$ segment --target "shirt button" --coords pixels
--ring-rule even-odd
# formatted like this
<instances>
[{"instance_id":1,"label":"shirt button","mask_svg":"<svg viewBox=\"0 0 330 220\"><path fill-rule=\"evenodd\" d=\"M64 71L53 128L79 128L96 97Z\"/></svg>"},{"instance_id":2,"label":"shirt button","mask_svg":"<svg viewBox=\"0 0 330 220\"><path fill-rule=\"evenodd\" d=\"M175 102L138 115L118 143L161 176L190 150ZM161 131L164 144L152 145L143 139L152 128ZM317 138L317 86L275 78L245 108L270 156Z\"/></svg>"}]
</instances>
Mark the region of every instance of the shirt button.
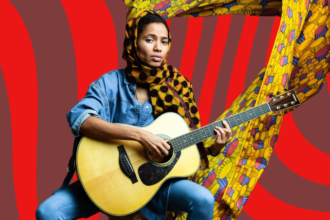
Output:
<instances>
[{"instance_id":1,"label":"shirt button","mask_svg":"<svg viewBox=\"0 0 330 220\"><path fill-rule=\"evenodd\" d=\"M146 106L146 108L149 108L149 106Z\"/></svg>"}]
</instances>

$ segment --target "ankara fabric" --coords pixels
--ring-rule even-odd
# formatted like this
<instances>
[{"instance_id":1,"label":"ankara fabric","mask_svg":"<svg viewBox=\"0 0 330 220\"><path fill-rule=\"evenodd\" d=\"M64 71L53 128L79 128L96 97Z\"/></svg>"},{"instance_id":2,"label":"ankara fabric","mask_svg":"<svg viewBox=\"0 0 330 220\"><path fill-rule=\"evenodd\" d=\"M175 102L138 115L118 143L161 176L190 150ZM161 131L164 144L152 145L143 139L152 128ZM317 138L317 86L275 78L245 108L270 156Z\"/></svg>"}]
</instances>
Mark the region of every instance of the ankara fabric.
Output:
<instances>
[{"instance_id":1,"label":"ankara fabric","mask_svg":"<svg viewBox=\"0 0 330 220\"><path fill-rule=\"evenodd\" d=\"M293 88L298 94L299 100L303 103L320 91L327 76L330 68L330 22L328 0L290 0L286 1L246 0L226 1L216 0L134 0L125 0L128 10L127 20L129 20L136 16L144 10L153 10L165 19L177 16L192 17L233 14L264 16L270 16L281 15L280 25L268 64L258 75L250 85L217 120L227 117L267 102L271 93L281 92L286 88ZM209 157L210 165L208 169L202 165L200 170L189 179L206 187L213 193L215 200L214 219L224 219L229 220L236 219L247 201L256 183L267 166L274 147L278 139L283 116L283 114L271 113L232 129L233 138L217 157ZM207 139L204 143L206 147L213 143L214 139ZM179 219L185 219L185 215Z\"/></svg>"}]
</instances>

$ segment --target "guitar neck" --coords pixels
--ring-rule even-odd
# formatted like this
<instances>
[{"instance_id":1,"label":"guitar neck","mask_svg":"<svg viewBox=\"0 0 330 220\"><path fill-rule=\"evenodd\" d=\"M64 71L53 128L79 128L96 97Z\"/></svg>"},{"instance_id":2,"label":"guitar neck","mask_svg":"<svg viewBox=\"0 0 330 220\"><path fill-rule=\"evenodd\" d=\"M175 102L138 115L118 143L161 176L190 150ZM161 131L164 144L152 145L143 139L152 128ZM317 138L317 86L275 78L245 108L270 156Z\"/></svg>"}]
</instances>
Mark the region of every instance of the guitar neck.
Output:
<instances>
[{"instance_id":1,"label":"guitar neck","mask_svg":"<svg viewBox=\"0 0 330 220\"><path fill-rule=\"evenodd\" d=\"M225 120L229 125L232 128L251 120L259 117L272 111L267 102L263 104L258 106L237 114L228 117L222 120L215 122L203 127L175 138L171 139L171 141L174 151L178 152L179 151L187 147L200 142L210 137L214 137L214 129L216 126L224 128L222 121Z\"/></svg>"}]
</instances>

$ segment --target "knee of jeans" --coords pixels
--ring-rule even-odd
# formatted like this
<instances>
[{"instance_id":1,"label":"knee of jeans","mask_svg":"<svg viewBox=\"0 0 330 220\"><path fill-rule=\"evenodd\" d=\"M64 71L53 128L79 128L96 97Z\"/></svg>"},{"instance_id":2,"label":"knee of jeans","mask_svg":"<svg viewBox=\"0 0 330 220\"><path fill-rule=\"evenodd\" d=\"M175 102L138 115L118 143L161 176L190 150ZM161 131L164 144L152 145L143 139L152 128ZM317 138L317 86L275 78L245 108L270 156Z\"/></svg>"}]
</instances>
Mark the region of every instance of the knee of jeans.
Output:
<instances>
[{"instance_id":1,"label":"knee of jeans","mask_svg":"<svg viewBox=\"0 0 330 220\"><path fill-rule=\"evenodd\" d=\"M204 194L204 203L208 205L206 206L210 206L213 207L214 205L214 200L215 202L213 194L208 190L207 189L207 193Z\"/></svg>"},{"instance_id":2,"label":"knee of jeans","mask_svg":"<svg viewBox=\"0 0 330 220\"><path fill-rule=\"evenodd\" d=\"M47 219L47 213L50 213L43 207L45 206L39 206L36 211L36 219L38 220L42 220Z\"/></svg>"},{"instance_id":3,"label":"knee of jeans","mask_svg":"<svg viewBox=\"0 0 330 220\"><path fill-rule=\"evenodd\" d=\"M53 218L56 213L56 208L50 204L46 204L44 203L37 208L36 213L36 220L40 220L53 219Z\"/></svg>"},{"instance_id":4,"label":"knee of jeans","mask_svg":"<svg viewBox=\"0 0 330 220\"><path fill-rule=\"evenodd\" d=\"M208 208L213 210L214 202L214 197L210 191L206 189L201 192L200 193L195 199L195 202L196 200L198 206Z\"/></svg>"},{"instance_id":5,"label":"knee of jeans","mask_svg":"<svg viewBox=\"0 0 330 220\"><path fill-rule=\"evenodd\" d=\"M36 211L35 215L37 220L41 220L46 218L44 218L45 212L45 211L39 206Z\"/></svg>"}]
</instances>

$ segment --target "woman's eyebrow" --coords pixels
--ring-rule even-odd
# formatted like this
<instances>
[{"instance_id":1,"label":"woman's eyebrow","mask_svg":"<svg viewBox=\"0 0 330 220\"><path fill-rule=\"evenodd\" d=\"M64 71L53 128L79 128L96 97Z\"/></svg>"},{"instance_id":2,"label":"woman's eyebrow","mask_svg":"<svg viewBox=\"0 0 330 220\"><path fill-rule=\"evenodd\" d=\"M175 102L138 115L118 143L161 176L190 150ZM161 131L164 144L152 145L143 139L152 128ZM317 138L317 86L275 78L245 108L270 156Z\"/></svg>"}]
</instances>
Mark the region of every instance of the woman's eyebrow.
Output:
<instances>
[{"instance_id":1,"label":"woman's eyebrow","mask_svg":"<svg viewBox=\"0 0 330 220\"><path fill-rule=\"evenodd\" d=\"M157 35L153 34L148 34L143 37L146 37L150 36L153 37L157 37ZM168 37L166 36L161 36L162 39L168 39Z\"/></svg>"}]
</instances>

